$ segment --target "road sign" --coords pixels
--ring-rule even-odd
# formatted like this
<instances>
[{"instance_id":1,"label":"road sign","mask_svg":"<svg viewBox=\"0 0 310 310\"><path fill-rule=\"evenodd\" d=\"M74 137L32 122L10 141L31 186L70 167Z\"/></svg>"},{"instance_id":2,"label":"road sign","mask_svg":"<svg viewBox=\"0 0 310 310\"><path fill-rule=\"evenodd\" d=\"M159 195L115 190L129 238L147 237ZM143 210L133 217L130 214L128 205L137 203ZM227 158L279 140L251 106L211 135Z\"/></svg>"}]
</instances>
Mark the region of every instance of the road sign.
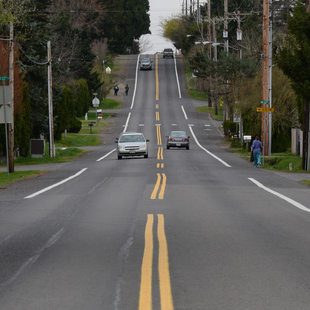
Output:
<instances>
[{"instance_id":1,"label":"road sign","mask_svg":"<svg viewBox=\"0 0 310 310\"><path fill-rule=\"evenodd\" d=\"M257 110L257 112L274 112L274 108L270 108L266 107L267 108L263 107L258 107Z\"/></svg>"},{"instance_id":2,"label":"road sign","mask_svg":"<svg viewBox=\"0 0 310 310\"><path fill-rule=\"evenodd\" d=\"M10 86L0 86L0 124L7 123L12 123L13 121L13 116L12 97L12 90ZM3 96L4 98L6 102L3 102ZM5 107L4 105L5 103Z\"/></svg>"},{"instance_id":3,"label":"road sign","mask_svg":"<svg viewBox=\"0 0 310 310\"><path fill-rule=\"evenodd\" d=\"M270 102L269 100L263 100L262 99L261 104L268 104L269 106Z\"/></svg>"},{"instance_id":4,"label":"road sign","mask_svg":"<svg viewBox=\"0 0 310 310\"><path fill-rule=\"evenodd\" d=\"M93 107L98 107L100 103L100 101L96 96L94 99L93 97L92 103Z\"/></svg>"},{"instance_id":5,"label":"road sign","mask_svg":"<svg viewBox=\"0 0 310 310\"><path fill-rule=\"evenodd\" d=\"M7 76L0 76L0 80L3 81L5 80L9 80L9 77Z\"/></svg>"}]
</instances>

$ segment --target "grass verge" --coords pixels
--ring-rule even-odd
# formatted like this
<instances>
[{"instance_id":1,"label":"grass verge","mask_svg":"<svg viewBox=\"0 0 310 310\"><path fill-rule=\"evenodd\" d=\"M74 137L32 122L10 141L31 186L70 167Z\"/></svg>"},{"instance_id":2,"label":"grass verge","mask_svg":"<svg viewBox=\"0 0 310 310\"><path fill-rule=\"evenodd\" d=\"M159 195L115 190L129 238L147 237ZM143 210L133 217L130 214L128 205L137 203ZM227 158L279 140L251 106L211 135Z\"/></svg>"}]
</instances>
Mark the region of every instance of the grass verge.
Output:
<instances>
[{"instance_id":1,"label":"grass verge","mask_svg":"<svg viewBox=\"0 0 310 310\"><path fill-rule=\"evenodd\" d=\"M190 97L192 97L194 99L203 101L207 101L208 99L208 95L204 92L197 90L193 88L189 88L189 93Z\"/></svg>"},{"instance_id":2,"label":"grass verge","mask_svg":"<svg viewBox=\"0 0 310 310\"><path fill-rule=\"evenodd\" d=\"M310 186L310 180L302 180L301 182L309 186Z\"/></svg>"},{"instance_id":3,"label":"grass verge","mask_svg":"<svg viewBox=\"0 0 310 310\"><path fill-rule=\"evenodd\" d=\"M72 147L91 146L98 145L102 142L98 136L87 135L83 135L72 133L68 133L66 137L62 136L61 140L56 142L56 146L59 147Z\"/></svg>"},{"instance_id":4,"label":"grass verge","mask_svg":"<svg viewBox=\"0 0 310 310\"><path fill-rule=\"evenodd\" d=\"M197 107L196 110L198 112L204 112L211 113L213 119L221 121L223 120L223 113L221 109L218 110L218 114L216 116L215 112L215 108L214 107L200 106L201 107Z\"/></svg>"},{"instance_id":5,"label":"grass verge","mask_svg":"<svg viewBox=\"0 0 310 310\"><path fill-rule=\"evenodd\" d=\"M48 147L45 149L47 149L46 154L41 158L21 157L17 159L16 158L15 164L18 165L29 165L44 164L57 163L68 162L73 160L85 153L87 151L81 149L73 148L63 150L57 149L56 151L56 155L54 158L50 158L48 154Z\"/></svg>"},{"instance_id":6,"label":"grass verge","mask_svg":"<svg viewBox=\"0 0 310 310\"><path fill-rule=\"evenodd\" d=\"M264 165L261 166L265 169L288 172L292 172L307 173L302 168L302 160L300 156L285 152L283 153L275 153L270 156L265 156L264 161ZM233 153L237 153L250 162L250 154L251 153L240 147L236 147L232 141L230 144L230 149ZM263 164L263 155L261 158Z\"/></svg>"},{"instance_id":7,"label":"grass verge","mask_svg":"<svg viewBox=\"0 0 310 310\"><path fill-rule=\"evenodd\" d=\"M11 184L18 181L32 177L42 174L44 172L37 170L31 170L27 171L19 171L12 173L8 174L7 172L0 172L0 187L6 185Z\"/></svg>"}]
</instances>

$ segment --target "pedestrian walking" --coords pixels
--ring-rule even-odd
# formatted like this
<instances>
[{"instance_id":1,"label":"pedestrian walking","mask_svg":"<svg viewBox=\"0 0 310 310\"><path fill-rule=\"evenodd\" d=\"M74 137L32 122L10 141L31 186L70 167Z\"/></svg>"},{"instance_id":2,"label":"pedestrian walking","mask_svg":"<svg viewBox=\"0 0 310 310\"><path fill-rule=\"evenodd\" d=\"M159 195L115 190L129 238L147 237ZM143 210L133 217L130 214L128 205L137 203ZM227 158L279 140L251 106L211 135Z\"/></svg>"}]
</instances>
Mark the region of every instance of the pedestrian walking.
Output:
<instances>
[{"instance_id":1,"label":"pedestrian walking","mask_svg":"<svg viewBox=\"0 0 310 310\"><path fill-rule=\"evenodd\" d=\"M117 96L119 89L118 85L116 84L114 87L114 95Z\"/></svg>"},{"instance_id":2,"label":"pedestrian walking","mask_svg":"<svg viewBox=\"0 0 310 310\"><path fill-rule=\"evenodd\" d=\"M127 97L128 95L129 90L129 86L127 83L125 87L125 93Z\"/></svg>"},{"instance_id":3,"label":"pedestrian walking","mask_svg":"<svg viewBox=\"0 0 310 310\"><path fill-rule=\"evenodd\" d=\"M263 149L261 141L260 141L258 136L256 136L255 139L252 144L251 148L251 152L253 152L254 167L256 168L261 165L261 153Z\"/></svg>"}]
</instances>

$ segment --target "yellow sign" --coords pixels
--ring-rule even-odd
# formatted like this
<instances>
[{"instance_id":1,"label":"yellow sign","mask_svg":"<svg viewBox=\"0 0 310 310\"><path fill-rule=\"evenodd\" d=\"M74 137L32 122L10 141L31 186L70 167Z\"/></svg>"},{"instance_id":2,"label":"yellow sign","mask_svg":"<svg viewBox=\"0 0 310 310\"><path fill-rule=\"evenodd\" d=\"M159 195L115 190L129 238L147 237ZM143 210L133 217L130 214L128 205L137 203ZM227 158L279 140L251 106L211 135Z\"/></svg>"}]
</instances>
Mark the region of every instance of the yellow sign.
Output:
<instances>
[{"instance_id":1,"label":"yellow sign","mask_svg":"<svg viewBox=\"0 0 310 310\"><path fill-rule=\"evenodd\" d=\"M274 112L274 108L264 107L258 107L257 110L257 112Z\"/></svg>"}]
</instances>

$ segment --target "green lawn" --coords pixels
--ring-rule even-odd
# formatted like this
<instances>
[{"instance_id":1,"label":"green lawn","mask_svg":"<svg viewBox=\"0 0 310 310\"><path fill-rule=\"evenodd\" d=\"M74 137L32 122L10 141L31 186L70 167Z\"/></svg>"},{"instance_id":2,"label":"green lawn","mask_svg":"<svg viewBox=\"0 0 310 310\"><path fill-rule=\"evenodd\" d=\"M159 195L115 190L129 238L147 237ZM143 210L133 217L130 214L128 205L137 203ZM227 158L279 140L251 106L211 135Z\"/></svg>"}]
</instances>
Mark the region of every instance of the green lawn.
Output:
<instances>
[{"instance_id":1,"label":"green lawn","mask_svg":"<svg viewBox=\"0 0 310 310\"><path fill-rule=\"evenodd\" d=\"M92 146L97 145L101 143L101 141L99 137L94 135L83 135L72 133L68 133L66 137L65 138L63 133L61 140L56 142L56 146L59 147L75 147L88 146Z\"/></svg>"},{"instance_id":2,"label":"green lawn","mask_svg":"<svg viewBox=\"0 0 310 310\"><path fill-rule=\"evenodd\" d=\"M215 108L213 107L203 106L199 106L201 107L197 107L196 110L198 112L207 112L212 114L213 119L220 120L220 121L223 120L223 113L221 109L218 110L218 114L216 116L215 112Z\"/></svg>"},{"instance_id":3,"label":"green lawn","mask_svg":"<svg viewBox=\"0 0 310 310\"><path fill-rule=\"evenodd\" d=\"M92 127L90 132L89 126L88 128L82 128L79 132L79 134L97 134L101 132L101 129L96 128Z\"/></svg>"},{"instance_id":4,"label":"green lawn","mask_svg":"<svg viewBox=\"0 0 310 310\"><path fill-rule=\"evenodd\" d=\"M310 186L310 180L303 180L302 183L306 184L306 185Z\"/></svg>"},{"instance_id":5,"label":"green lawn","mask_svg":"<svg viewBox=\"0 0 310 310\"><path fill-rule=\"evenodd\" d=\"M48 143L46 146L46 154L42 158L20 157L19 158L15 160L15 164L18 165L29 165L42 164L57 163L68 162L73 160L85 153L87 151L81 149L73 148L63 150L57 149L56 151L56 155L54 158L50 158L48 154Z\"/></svg>"},{"instance_id":6,"label":"green lawn","mask_svg":"<svg viewBox=\"0 0 310 310\"><path fill-rule=\"evenodd\" d=\"M91 106L90 111L96 111L98 109L119 109L121 106L120 102L115 99L110 98L106 98L101 101L99 107L97 108L92 107Z\"/></svg>"},{"instance_id":7,"label":"green lawn","mask_svg":"<svg viewBox=\"0 0 310 310\"><path fill-rule=\"evenodd\" d=\"M208 96L206 92L201 91L191 88L189 88L189 93L190 97L191 97L197 100L207 101L208 100Z\"/></svg>"},{"instance_id":8,"label":"green lawn","mask_svg":"<svg viewBox=\"0 0 310 310\"><path fill-rule=\"evenodd\" d=\"M43 173L42 171L34 170L31 170L27 171L19 171L12 173L8 174L7 172L0 172L0 186L2 186L10 184L15 182L21 180L35 176L39 175Z\"/></svg>"}]
</instances>

